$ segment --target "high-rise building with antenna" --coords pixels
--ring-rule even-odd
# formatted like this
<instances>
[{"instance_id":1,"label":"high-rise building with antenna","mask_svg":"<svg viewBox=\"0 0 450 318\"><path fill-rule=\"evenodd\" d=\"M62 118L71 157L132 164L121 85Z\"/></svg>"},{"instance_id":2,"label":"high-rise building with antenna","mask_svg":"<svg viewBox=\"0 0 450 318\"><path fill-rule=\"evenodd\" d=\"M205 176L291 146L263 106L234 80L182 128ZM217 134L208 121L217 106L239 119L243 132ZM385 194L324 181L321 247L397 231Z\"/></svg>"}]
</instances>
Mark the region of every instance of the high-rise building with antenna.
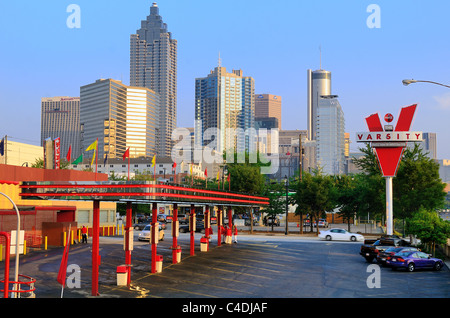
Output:
<instances>
[{"instance_id":1,"label":"high-rise building with antenna","mask_svg":"<svg viewBox=\"0 0 450 318\"><path fill-rule=\"evenodd\" d=\"M318 70L314 71L307 69L307 134L308 140L315 142L316 146L315 166L320 166L325 174L340 174L344 172L345 148L345 124L344 115L337 95L332 95L331 84L331 72L322 69L321 48L320 49L320 66Z\"/></svg>"},{"instance_id":2,"label":"high-rise building with antenna","mask_svg":"<svg viewBox=\"0 0 450 318\"><path fill-rule=\"evenodd\" d=\"M308 69L307 72L307 131L309 140L316 140L317 112L319 101L321 96L331 95L331 72L320 69L315 71Z\"/></svg>"},{"instance_id":3,"label":"high-rise building with antenna","mask_svg":"<svg viewBox=\"0 0 450 318\"><path fill-rule=\"evenodd\" d=\"M171 139L172 131L176 128L177 120L177 40L172 38L172 34L168 31L167 24L163 22L162 18L159 14L159 9L157 4L153 3L150 9L150 14L147 18L141 22L141 27L136 33L130 36L130 85L138 87L146 87L156 92L160 98L158 137L158 155L165 156L170 156L173 143Z\"/></svg>"}]
</instances>

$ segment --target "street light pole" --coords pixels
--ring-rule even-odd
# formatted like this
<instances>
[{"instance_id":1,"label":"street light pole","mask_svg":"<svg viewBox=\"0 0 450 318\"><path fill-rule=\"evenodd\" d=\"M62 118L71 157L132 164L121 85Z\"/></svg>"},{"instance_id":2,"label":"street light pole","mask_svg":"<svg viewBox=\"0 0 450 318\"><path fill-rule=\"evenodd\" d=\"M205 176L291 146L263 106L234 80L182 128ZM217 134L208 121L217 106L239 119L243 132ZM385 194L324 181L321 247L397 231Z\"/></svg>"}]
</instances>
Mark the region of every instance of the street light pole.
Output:
<instances>
[{"instance_id":1,"label":"street light pole","mask_svg":"<svg viewBox=\"0 0 450 318\"><path fill-rule=\"evenodd\" d=\"M18 294L19 286L17 282L18 282L19 270L19 262L20 232L20 214L18 209L16 205L12 199L4 193L0 192L0 195L2 195L7 199L10 201L14 208L17 216L16 244L15 251L15 273L14 278L16 283L14 286L14 291L16 291L15 298L18 298ZM16 182L12 182L8 184L17 184ZM5 288L6 290L6 285Z\"/></svg>"},{"instance_id":2,"label":"street light pole","mask_svg":"<svg viewBox=\"0 0 450 318\"><path fill-rule=\"evenodd\" d=\"M289 180L287 176L285 176L286 195L286 221L285 235L288 235L288 198L289 184Z\"/></svg>"},{"instance_id":3,"label":"street light pole","mask_svg":"<svg viewBox=\"0 0 450 318\"><path fill-rule=\"evenodd\" d=\"M403 79L405 80L402 80L403 85L407 86L408 85L414 83L421 82L434 84L442 86L449 88L450 88L450 86L440 83L431 81L421 80L407 79Z\"/></svg>"}]
</instances>

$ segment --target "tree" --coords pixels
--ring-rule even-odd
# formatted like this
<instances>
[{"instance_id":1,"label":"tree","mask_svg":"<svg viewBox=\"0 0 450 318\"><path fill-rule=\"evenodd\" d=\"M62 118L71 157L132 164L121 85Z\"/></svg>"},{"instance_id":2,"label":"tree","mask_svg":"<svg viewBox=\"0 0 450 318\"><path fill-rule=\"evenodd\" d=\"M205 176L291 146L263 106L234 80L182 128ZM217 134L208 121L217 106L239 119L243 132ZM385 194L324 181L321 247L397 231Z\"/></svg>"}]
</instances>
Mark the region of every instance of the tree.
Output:
<instances>
[{"instance_id":1,"label":"tree","mask_svg":"<svg viewBox=\"0 0 450 318\"><path fill-rule=\"evenodd\" d=\"M304 173L301 181L298 182L296 194L294 196L294 200L298 207L296 214L300 211L305 212L311 216L310 219L312 226L314 218L318 224L318 219L325 216L325 212L333 210L336 206L335 201L335 196L333 186L333 181L332 177L322 174L320 170L316 170L312 173ZM314 229L311 227L311 231ZM318 232L318 225L317 229Z\"/></svg>"},{"instance_id":2,"label":"tree","mask_svg":"<svg viewBox=\"0 0 450 318\"><path fill-rule=\"evenodd\" d=\"M439 177L439 168L438 164L424 154L418 144L413 148L407 148L404 150L397 174L393 181L394 218L403 218L412 217L422 207L431 210L441 207L444 203L445 198L444 185ZM366 145L366 147L359 149L366 155L359 159L354 159L355 165L363 171L361 180L366 183L366 187L367 191L362 202L366 202L366 210L378 216L383 216L385 208L385 183L378 165L378 161L374 152L370 145Z\"/></svg>"},{"instance_id":3,"label":"tree","mask_svg":"<svg viewBox=\"0 0 450 318\"><path fill-rule=\"evenodd\" d=\"M334 190L336 204L338 205L339 210L338 214L347 222L348 227L348 231L351 231L350 227L351 221L355 217L357 213L360 209L360 184L355 178L355 176L341 175L335 177L335 192Z\"/></svg>"},{"instance_id":4,"label":"tree","mask_svg":"<svg viewBox=\"0 0 450 318\"><path fill-rule=\"evenodd\" d=\"M275 217L279 214L285 213L285 203L286 205L285 198L286 200L285 188L282 184L277 182L272 182L274 183L269 183L266 187L265 191L264 196L269 198L269 205L265 208L264 212L268 214L269 217ZM273 230L274 222L272 222L272 232Z\"/></svg>"},{"instance_id":5,"label":"tree","mask_svg":"<svg viewBox=\"0 0 450 318\"><path fill-rule=\"evenodd\" d=\"M450 222L440 218L437 213L433 211L429 211L425 209L421 209L417 212L416 212L412 218L407 220L407 225L409 233L417 236L422 242L428 246L434 256L436 244L441 244L443 245L447 243L447 239L450 238Z\"/></svg>"},{"instance_id":6,"label":"tree","mask_svg":"<svg viewBox=\"0 0 450 318\"><path fill-rule=\"evenodd\" d=\"M31 164L32 169L33 168L37 168L44 169L44 159L42 158L37 158L33 164ZM60 169L62 170L69 169L70 165L70 163L65 159L61 159L60 164Z\"/></svg>"},{"instance_id":7,"label":"tree","mask_svg":"<svg viewBox=\"0 0 450 318\"><path fill-rule=\"evenodd\" d=\"M418 212L421 207L431 211L435 209L440 208L444 205L446 193L444 191L445 185L441 180L439 176L439 165L433 160L425 155L417 143L413 149L406 149L403 155L402 161L399 167L397 175L393 182L394 192L394 210L399 218L404 218L411 217Z\"/></svg>"},{"instance_id":8,"label":"tree","mask_svg":"<svg viewBox=\"0 0 450 318\"><path fill-rule=\"evenodd\" d=\"M228 174L230 175L230 187L232 191L239 192L247 193L257 195L261 195L264 191L265 180L264 175L261 174L261 168L262 164L259 159L259 155L257 155L257 162L254 163L250 162L250 157L248 153L244 154L245 162L238 162L238 156L235 152L233 163L227 163ZM224 159L226 158L226 154L224 154Z\"/></svg>"}]
</instances>

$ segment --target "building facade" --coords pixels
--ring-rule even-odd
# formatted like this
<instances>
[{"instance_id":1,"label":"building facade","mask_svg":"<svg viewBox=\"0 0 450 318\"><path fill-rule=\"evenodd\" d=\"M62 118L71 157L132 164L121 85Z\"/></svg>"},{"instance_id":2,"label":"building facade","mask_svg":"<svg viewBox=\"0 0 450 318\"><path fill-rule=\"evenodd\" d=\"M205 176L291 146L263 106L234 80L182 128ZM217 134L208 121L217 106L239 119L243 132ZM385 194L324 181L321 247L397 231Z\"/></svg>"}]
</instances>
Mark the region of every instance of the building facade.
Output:
<instances>
[{"instance_id":1,"label":"building facade","mask_svg":"<svg viewBox=\"0 0 450 318\"><path fill-rule=\"evenodd\" d=\"M277 128L281 130L282 128L281 124L282 124L281 112L282 100L281 96L274 95L270 94L256 94L255 99L255 118L276 118L277 124Z\"/></svg>"},{"instance_id":2,"label":"building facade","mask_svg":"<svg viewBox=\"0 0 450 318\"><path fill-rule=\"evenodd\" d=\"M176 128L177 120L177 40L173 39L171 34L159 13L159 8L155 2L150 9L150 14L147 19L142 21L140 29L130 36L130 86L145 87L159 94L160 101L159 118L158 155L165 156L169 156L173 145L171 138L172 131Z\"/></svg>"},{"instance_id":3,"label":"building facade","mask_svg":"<svg viewBox=\"0 0 450 318\"><path fill-rule=\"evenodd\" d=\"M323 169L323 173L332 175L345 174L345 151L346 147L345 142L345 125L344 114L336 95L330 95L328 96L322 96L319 100L317 111L317 117L315 130L316 132L316 155L317 165Z\"/></svg>"},{"instance_id":4,"label":"building facade","mask_svg":"<svg viewBox=\"0 0 450 318\"><path fill-rule=\"evenodd\" d=\"M157 94L147 88L126 86L122 82L110 79L101 79L93 83L80 87L80 123L82 132L81 137L81 149L84 153L86 148L98 139L98 159L103 161L105 157L112 158L121 158L128 148L131 157L152 156L157 152L159 109L159 98Z\"/></svg>"},{"instance_id":5,"label":"building facade","mask_svg":"<svg viewBox=\"0 0 450 318\"><path fill-rule=\"evenodd\" d=\"M317 109L319 104L320 96L331 95L331 72L320 69L321 70L311 71L310 68L307 72L307 122L308 140L316 140L317 114Z\"/></svg>"},{"instance_id":6,"label":"building facade","mask_svg":"<svg viewBox=\"0 0 450 318\"><path fill-rule=\"evenodd\" d=\"M45 140L49 138L53 140L60 137L61 157L66 155L70 146L72 150L72 156L75 157L79 156L81 147L80 140L80 97L45 97L41 99L41 145L43 145Z\"/></svg>"},{"instance_id":7,"label":"building facade","mask_svg":"<svg viewBox=\"0 0 450 318\"><path fill-rule=\"evenodd\" d=\"M221 153L225 151L254 151L256 146L254 124L254 78L243 76L242 70L233 70L232 73L228 73L225 67L217 66L208 76L195 79L195 147L201 147L208 146Z\"/></svg>"}]
</instances>

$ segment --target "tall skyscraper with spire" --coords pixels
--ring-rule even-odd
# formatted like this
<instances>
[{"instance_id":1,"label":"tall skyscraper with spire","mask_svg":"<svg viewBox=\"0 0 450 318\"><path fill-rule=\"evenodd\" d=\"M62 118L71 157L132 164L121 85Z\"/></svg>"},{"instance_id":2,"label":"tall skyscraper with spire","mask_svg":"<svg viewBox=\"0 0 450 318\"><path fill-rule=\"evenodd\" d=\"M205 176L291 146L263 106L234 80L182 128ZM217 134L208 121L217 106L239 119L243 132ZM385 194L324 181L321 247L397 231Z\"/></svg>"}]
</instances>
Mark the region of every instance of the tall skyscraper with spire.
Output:
<instances>
[{"instance_id":1,"label":"tall skyscraper with spire","mask_svg":"<svg viewBox=\"0 0 450 318\"><path fill-rule=\"evenodd\" d=\"M344 172L345 151L345 125L344 114L337 95L332 95L331 90L331 72L322 69L321 55L320 58L320 67L317 71L307 70L307 134L308 140L315 142L316 151L313 166L317 166L321 167L324 173L329 174L337 175Z\"/></svg>"},{"instance_id":2,"label":"tall skyscraper with spire","mask_svg":"<svg viewBox=\"0 0 450 318\"><path fill-rule=\"evenodd\" d=\"M167 24L163 23L162 17L159 14L159 8L157 4L153 3L150 9L150 14L146 20L141 21L141 27L136 33L130 36L130 86L145 87L156 92L160 96L159 125L157 132L157 154L161 156L170 156L173 143L171 139L172 131L176 128L177 120L177 40L172 39L172 34L168 31Z\"/></svg>"}]
</instances>

